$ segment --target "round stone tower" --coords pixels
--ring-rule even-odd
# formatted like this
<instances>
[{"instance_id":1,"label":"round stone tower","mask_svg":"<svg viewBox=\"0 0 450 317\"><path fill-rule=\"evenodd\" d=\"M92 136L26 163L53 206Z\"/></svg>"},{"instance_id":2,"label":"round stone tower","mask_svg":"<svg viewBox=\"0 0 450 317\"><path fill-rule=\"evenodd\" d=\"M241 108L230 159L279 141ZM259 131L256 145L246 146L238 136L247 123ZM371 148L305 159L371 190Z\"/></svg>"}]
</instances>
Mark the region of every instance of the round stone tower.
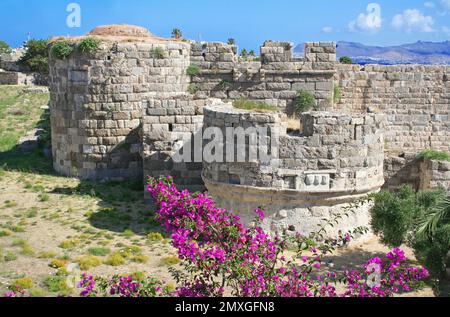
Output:
<instances>
[{"instance_id":1,"label":"round stone tower","mask_svg":"<svg viewBox=\"0 0 450 317\"><path fill-rule=\"evenodd\" d=\"M52 46L59 41L67 41L73 47L73 51L68 58L62 59L50 53L49 63L50 69L51 116L53 159L55 170L63 175L94 180L117 180L142 176L143 171L141 154L142 146L141 126L143 113L150 103L154 105L158 101L185 96L189 82L185 69L189 66L189 54L190 44L179 41L155 37L145 28L126 25L99 26L84 37L52 38ZM101 45L94 53L83 53L79 46L81 42L88 38L97 39Z\"/></svg>"},{"instance_id":2,"label":"round stone tower","mask_svg":"<svg viewBox=\"0 0 450 317\"><path fill-rule=\"evenodd\" d=\"M268 213L263 225L264 229L274 233L289 232L307 235L316 230L318 225L326 219L342 214L350 203L360 202L368 194L379 191L384 183L383 166L384 152L383 128L385 119L383 115L373 114L349 115L326 112L311 112L302 115L302 132L297 134L287 134L285 115L277 113L260 113L241 110L222 104L204 108L204 129L213 128L215 135L222 135L225 139L217 144L216 153L224 153L223 160L210 160L203 158L203 178L208 191L219 206L238 213L247 224L255 219L255 209L261 207ZM355 207L354 212L345 217L333 228L328 228L327 235L336 237L339 231L345 232L363 226L369 227L370 215L370 203L364 202ZM241 154L240 161L237 154Z\"/></svg>"}]
</instances>

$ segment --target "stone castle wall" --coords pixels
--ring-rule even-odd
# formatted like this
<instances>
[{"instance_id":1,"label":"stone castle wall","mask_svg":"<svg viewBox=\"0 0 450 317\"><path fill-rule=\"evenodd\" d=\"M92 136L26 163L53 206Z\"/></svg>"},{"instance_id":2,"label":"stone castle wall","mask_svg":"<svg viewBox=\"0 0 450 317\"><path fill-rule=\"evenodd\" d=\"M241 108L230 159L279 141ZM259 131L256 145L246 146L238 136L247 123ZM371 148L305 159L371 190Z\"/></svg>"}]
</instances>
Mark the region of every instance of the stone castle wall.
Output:
<instances>
[{"instance_id":1,"label":"stone castle wall","mask_svg":"<svg viewBox=\"0 0 450 317\"><path fill-rule=\"evenodd\" d=\"M312 92L316 97L318 105L323 108L330 106L333 88L333 77L335 73L336 48L334 43L305 43L305 59L294 59L293 54L293 47L292 43L266 41L261 48L261 61L255 62L242 61L237 55L235 46L222 43L209 43L205 44L195 43L191 45L191 64L199 67L201 72L191 77L191 85L196 88L195 98L205 98L238 99L243 98L262 101L281 108L291 108L300 89Z\"/></svg>"},{"instance_id":2,"label":"stone castle wall","mask_svg":"<svg viewBox=\"0 0 450 317\"><path fill-rule=\"evenodd\" d=\"M337 64L336 84L343 88L341 102L335 106L335 110L351 112L364 112L368 110L387 114L386 147L388 151L400 151L415 152L429 148L450 151L450 114L450 66L439 66L410 65L394 66L370 65L362 66Z\"/></svg>"},{"instance_id":3,"label":"stone castle wall","mask_svg":"<svg viewBox=\"0 0 450 317\"><path fill-rule=\"evenodd\" d=\"M134 177L142 177L143 170L141 152L150 150L142 146L142 124L143 110L160 101L185 96L188 82L185 70L189 63L189 46L183 43L157 44L143 43L137 42L103 42L100 50L92 55L75 52L65 61L50 56L50 68L51 114L54 167L60 174L88 179L120 179Z\"/></svg>"},{"instance_id":4,"label":"stone castle wall","mask_svg":"<svg viewBox=\"0 0 450 317\"><path fill-rule=\"evenodd\" d=\"M254 219L254 210L262 206L269 214L263 226L272 232L292 231L307 234L314 230L323 218L328 218L341 212L343 206L381 188L384 182L383 168L384 150L383 132L384 116L375 114L356 115L352 116L326 112L314 112L302 115L303 131L299 136L286 134L285 116L281 114L257 113L240 110L222 104L204 108L204 128L220 128L223 136L227 135L227 128L246 130L250 128L267 128L267 135L262 135L268 147L273 149L273 142L280 141L276 144L278 154L268 160L250 160L248 152L252 146L248 138L243 145L232 138L223 142L223 153L227 153L227 146L234 146L234 153L245 151L247 155L246 161L226 160L212 162L203 159L203 178L210 194L224 208L237 212L247 224ZM342 224L329 233L336 234L338 230L345 230L367 225L369 220L368 205L364 203L356 213L343 220Z\"/></svg>"}]
</instances>

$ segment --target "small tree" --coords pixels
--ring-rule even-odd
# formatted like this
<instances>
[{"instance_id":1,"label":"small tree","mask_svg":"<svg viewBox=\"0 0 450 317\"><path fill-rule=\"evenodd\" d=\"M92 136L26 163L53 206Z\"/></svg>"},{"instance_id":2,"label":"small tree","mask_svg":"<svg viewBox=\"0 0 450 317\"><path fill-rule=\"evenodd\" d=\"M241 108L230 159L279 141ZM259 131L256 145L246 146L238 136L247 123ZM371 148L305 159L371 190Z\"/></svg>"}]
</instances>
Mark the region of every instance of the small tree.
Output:
<instances>
[{"instance_id":1,"label":"small tree","mask_svg":"<svg viewBox=\"0 0 450 317\"><path fill-rule=\"evenodd\" d=\"M249 56L254 57L256 56L256 54L254 50L252 50L249 52Z\"/></svg>"},{"instance_id":2,"label":"small tree","mask_svg":"<svg viewBox=\"0 0 450 317\"><path fill-rule=\"evenodd\" d=\"M235 39L233 38L229 38L227 42L228 45L235 45L236 43Z\"/></svg>"},{"instance_id":3,"label":"small tree","mask_svg":"<svg viewBox=\"0 0 450 317\"><path fill-rule=\"evenodd\" d=\"M340 63L345 64L353 64L353 62L351 58L347 56L342 56L339 60Z\"/></svg>"},{"instance_id":4,"label":"small tree","mask_svg":"<svg viewBox=\"0 0 450 317\"><path fill-rule=\"evenodd\" d=\"M0 40L0 54L8 54L12 52L11 47L5 42Z\"/></svg>"},{"instance_id":5,"label":"small tree","mask_svg":"<svg viewBox=\"0 0 450 317\"><path fill-rule=\"evenodd\" d=\"M25 49L25 53L18 62L18 64L28 67L33 71L38 72L42 74L48 74L48 40L37 40L31 39L24 44Z\"/></svg>"},{"instance_id":6,"label":"small tree","mask_svg":"<svg viewBox=\"0 0 450 317\"><path fill-rule=\"evenodd\" d=\"M297 98L295 106L296 113L298 114L309 111L310 110L316 105L316 101L314 96L311 92L303 90L302 90L298 92Z\"/></svg>"},{"instance_id":7,"label":"small tree","mask_svg":"<svg viewBox=\"0 0 450 317\"><path fill-rule=\"evenodd\" d=\"M243 58L247 58L248 56L248 51L244 48L241 52L241 55Z\"/></svg>"},{"instance_id":8,"label":"small tree","mask_svg":"<svg viewBox=\"0 0 450 317\"><path fill-rule=\"evenodd\" d=\"M181 39L183 35L182 36L182 31L180 29L176 28L172 30L172 37L176 39Z\"/></svg>"}]
</instances>

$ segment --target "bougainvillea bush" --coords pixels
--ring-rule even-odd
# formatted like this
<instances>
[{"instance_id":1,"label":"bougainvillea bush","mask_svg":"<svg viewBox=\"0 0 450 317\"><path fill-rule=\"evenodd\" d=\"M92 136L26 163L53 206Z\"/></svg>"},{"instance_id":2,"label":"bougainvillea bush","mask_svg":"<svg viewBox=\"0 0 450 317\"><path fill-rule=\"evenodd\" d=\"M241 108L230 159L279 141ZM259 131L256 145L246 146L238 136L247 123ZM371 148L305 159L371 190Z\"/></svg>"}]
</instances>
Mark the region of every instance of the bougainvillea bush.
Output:
<instances>
[{"instance_id":1,"label":"bougainvillea bush","mask_svg":"<svg viewBox=\"0 0 450 317\"><path fill-rule=\"evenodd\" d=\"M161 224L172 236L172 244L178 251L178 255L181 261L181 270L172 269L172 273L179 286L171 292L158 280L150 278L135 278L131 276L116 276L110 279L100 278L85 274L79 285L81 289L81 296L113 296L130 297L153 296L209 297L218 296L257 297L370 297L391 296L396 293L414 291L428 276L428 271L422 267L415 267L408 265L403 251L397 248L387 254L385 258L376 257L371 259L359 270L351 270L341 273L323 272L323 258L337 247L346 244L357 234L363 233L368 229L358 228L353 231L342 233L334 240L323 239L327 226L331 226L347 215L362 201L350 206L340 215L328 220L314 233L308 236L272 236L264 232L259 225L265 216L262 209L255 210L255 225L248 227L244 226L237 215L215 206L214 201L205 193L190 194L187 190L179 191L170 178L150 179L148 189L158 207L157 218Z\"/></svg>"}]
</instances>

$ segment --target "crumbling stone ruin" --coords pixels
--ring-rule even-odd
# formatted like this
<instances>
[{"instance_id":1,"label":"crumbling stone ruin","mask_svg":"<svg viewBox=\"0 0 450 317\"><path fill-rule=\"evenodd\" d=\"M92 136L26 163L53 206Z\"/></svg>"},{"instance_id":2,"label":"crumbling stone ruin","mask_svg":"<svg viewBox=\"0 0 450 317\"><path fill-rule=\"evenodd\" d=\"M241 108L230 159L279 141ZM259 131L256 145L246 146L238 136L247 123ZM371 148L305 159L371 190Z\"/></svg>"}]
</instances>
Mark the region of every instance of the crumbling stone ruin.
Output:
<instances>
[{"instance_id":1,"label":"crumbling stone ruin","mask_svg":"<svg viewBox=\"0 0 450 317\"><path fill-rule=\"evenodd\" d=\"M379 190L385 182L390 188L398 185L397 179L424 189L439 184L449 185L450 177L447 166L429 162L426 174L407 156L427 148L449 150L450 124L449 112L450 98L449 66L349 66L336 63L336 47L334 43L305 43L305 58L294 59L292 43L266 41L261 48L260 61L245 61L238 57L236 46L222 43L201 43L156 37L143 28L121 25L97 28L84 37L65 39L76 43L86 37L101 39L100 50L91 54L74 51L66 60L50 55L50 72L51 114L54 169L63 175L92 180L119 180L138 177L172 175L177 184L195 190L207 189L220 204L240 213L249 221L251 209L263 205L271 212L264 226L273 231L306 232L314 228L319 220L333 215L344 205ZM203 147L194 140L207 127L219 128L238 127L246 128L265 127L279 135L279 158L267 162L219 163L201 161L179 162L173 159L181 149ZM287 133L285 114L279 113L257 113L235 109L227 102L241 98L262 101L290 114L299 90L309 91L315 96L318 112L303 113L298 133ZM357 214L335 230L346 229L369 224L368 205L362 205ZM403 179L414 174L404 171L417 168L417 179ZM336 87L341 87L341 100L333 100Z\"/></svg>"},{"instance_id":2,"label":"crumbling stone ruin","mask_svg":"<svg viewBox=\"0 0 450 317\"><path fill-rule=\"evenodd\" d=\"M31 71L24 66L22 66L17 63L24 52L24 49L15 49L10 53L4 54L0 54L0 85L46 85L48 80L40 74Z\"/></svg>"}]
</instances>

